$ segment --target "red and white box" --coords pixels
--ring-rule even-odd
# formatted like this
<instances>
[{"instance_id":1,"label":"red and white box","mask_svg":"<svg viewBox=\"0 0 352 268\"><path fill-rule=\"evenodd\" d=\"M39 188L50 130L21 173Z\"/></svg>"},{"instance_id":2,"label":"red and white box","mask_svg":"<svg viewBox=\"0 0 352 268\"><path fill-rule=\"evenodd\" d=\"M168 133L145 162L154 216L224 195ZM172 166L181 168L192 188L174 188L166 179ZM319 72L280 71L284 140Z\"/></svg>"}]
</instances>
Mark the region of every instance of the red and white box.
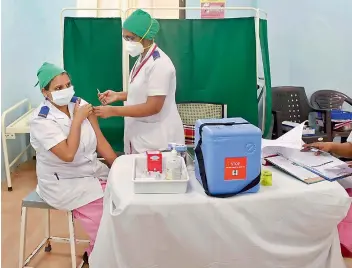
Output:
<instances>
[{"instance_id":1,"label":"red and white box","mask_svg":"<svg viewBox=\"0 0 352 268\"><path fill-rule=\"evenodd\" d=\"M158 172L162 173L162 153L159 151L148 151L150 152L146 152L147 156L147 168L148 172Z\"/></svg>"}]
</instances>

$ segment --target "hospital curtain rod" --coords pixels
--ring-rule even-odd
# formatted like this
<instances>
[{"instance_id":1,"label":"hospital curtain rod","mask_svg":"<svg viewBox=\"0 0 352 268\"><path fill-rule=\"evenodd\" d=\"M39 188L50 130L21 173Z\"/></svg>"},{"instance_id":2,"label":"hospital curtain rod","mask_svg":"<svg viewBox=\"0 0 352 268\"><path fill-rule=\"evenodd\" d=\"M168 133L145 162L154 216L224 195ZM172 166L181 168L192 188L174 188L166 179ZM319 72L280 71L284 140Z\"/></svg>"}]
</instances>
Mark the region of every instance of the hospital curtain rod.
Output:
<instances>
[{"instance_id":1,"label":"hospital curtain rod","mask_svg":"<svg viewBox=\"0 0 352 268\"><path fill-rule=\"evenodd\" d=\"M149 10L202 10L206 9L215 10L229 10L248 11L252 11L257 13L258 12L264 14L265 18L267 18L267 12L266 12L263 10L257 8L251 7L132 7L127 9L126 9L125 13L126 12L130 10L142 9Z\"/></svg>"},{"instance_id":2,"label":"hospital curtain rod","mask_svg":"<svg viewBox=\"0 0 352 268\"><path fill-rule=\"evenodd\" d=\"M61 12L61 16L64 12L69 11L120 11L120 13L125 13L126 11L139 9L152 10L198 10L209 9L220 10L218 9L224 10L228 10L251 11L258 12L264 14L265 18L267 18L267 14L268 13L263 10L257 8L251 7L224 7L220 8L214 7L206 8L208 7L132 7L125 10L124 10L120 8L63 8Z\"/></svg>"}]
</instances>

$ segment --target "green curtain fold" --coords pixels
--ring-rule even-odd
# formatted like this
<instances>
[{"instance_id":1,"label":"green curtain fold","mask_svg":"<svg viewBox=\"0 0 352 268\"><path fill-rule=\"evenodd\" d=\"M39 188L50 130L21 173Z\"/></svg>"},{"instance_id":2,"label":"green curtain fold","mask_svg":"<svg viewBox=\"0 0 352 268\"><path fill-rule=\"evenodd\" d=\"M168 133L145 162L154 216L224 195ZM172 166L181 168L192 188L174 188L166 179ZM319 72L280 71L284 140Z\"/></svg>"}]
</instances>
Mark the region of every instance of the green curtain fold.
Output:
<instances>
[{"instance_id":1,"label":"green curtain fold","mask_svg":"<svg viewBox=\"0 0 352 268\"><path fill-rule=\"evenodd\" d=\"M271 112L272 104L272 97L271 82L270 63L269 56L268 39L267 20L261 19L260 22L260 27L259 27L261 51L263 64L265 84L266 89L265 104L265 124L263 137L267 137L270 131L271 125L272 116Z\"/></svg>"},{"instance_id":2,"label":"green curtain fold","mask_svg":"<svg viewBox=\"0 0 352 268\"><path fill-rule=\"evenodd\" d=\"M228 104L228 117L243 117L253 124L258 125L258 114L256 89L257 85L256 70L256 47L254 18L240 18L238 19L210 20L185 20L159 19L160 30L155 40L158 45L171 59L175 66L177 74L177 89L176 98L177 102L212 102ZM130 62L130 69L134 63L134 58Z\"/></svg>"},{"instance_id":3,"label":"green curtain fold","mask_svg":"<svg viewBox=\"0 0 352 268\"><path fill-rule=\"evenodd\" d=\"M66 17L64 24L64 68L71 76L72 81L77 96L81 97L95 106L100 104L97 95L97 89L104 91L107 89L122 90L122 47L121 28L122 24L120 18L76 18ZM99 119L99 124L104 135L116 151L123 151L123 133L124 123L123 118L116 117L107 119ZM116 105L122 105L121 103Z\"/></svg>"}]
</instances>

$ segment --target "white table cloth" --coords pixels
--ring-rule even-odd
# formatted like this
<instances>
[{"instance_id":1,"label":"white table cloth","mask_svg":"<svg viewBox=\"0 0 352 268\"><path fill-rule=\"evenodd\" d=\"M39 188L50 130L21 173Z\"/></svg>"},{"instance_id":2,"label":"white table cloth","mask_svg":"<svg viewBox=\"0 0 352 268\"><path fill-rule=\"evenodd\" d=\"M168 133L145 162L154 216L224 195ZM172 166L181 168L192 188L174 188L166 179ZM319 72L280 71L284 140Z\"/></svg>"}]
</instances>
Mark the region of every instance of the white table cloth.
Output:
<instances>
[{"instance_id":1,"label":"white table cloth","mask_svg":"<svg viewBox=\"0 0 352 268\"><path fill-rule=\"evenodd\" d=\"M132 165L135 155L119 157L112 166L104 199L104 211L94 250L90 258L90 268L256 268L345 268L340 250L337 225L347 214L351 201L344 189L336 182L322 182L311 185L307 185L277 170L270 168L273 172L273 187L262 187L259 193L242 195L225 199L212 198L207 196L194 176L194 172L190 171L191 180L186 194L163 195L133 194Z\"/></svg>"}]
</instances>

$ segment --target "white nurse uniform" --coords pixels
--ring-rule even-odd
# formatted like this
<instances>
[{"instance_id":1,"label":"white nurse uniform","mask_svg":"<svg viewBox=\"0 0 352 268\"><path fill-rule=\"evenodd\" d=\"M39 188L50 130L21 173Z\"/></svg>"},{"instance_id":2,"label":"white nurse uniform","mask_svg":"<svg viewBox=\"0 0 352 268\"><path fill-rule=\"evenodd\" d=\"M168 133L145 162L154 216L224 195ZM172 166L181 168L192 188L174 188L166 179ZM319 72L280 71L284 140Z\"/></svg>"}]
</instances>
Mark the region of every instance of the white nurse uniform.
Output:
<instances>
[{"instance_id":1,"label":"white nurse uniform","mask_svg":"<svg viewBox=\"0 0 352 268\"><path fill-rule=\"evenodd\" d=\"M180 144L184 144L184 134L182 121L178 112L175 99L176 85L176 70L170 58L154 43L143 59L139 58L136 62L131 72L130 77L127 99L125 106L145 103L150 96L166 96L164 104L160 112L154 115L145 117L125 117L124 147L125 154L138 153L142 153L151 150L166 150L169 142L174 142Z\"/></svg>"}]
</instances>

